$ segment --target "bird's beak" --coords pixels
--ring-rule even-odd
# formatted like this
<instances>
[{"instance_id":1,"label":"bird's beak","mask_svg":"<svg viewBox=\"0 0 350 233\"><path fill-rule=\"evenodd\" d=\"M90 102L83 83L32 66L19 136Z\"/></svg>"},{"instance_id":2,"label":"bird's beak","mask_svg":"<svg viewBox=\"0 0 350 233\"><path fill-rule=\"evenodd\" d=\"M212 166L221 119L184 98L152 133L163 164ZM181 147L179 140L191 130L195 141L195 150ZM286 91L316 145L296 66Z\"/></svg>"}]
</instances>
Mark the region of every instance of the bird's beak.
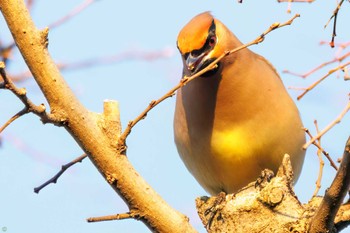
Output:
<instances>
[{"instance_id":1,"label":"bird's beak","mask_svg":"<svg viewBox=\"0 0 350 233\"><path fill-rule=\"evenodd\" d=\"M192 54L189 54L188 57L185 62L188 70L189 70L191 74L193 74L200 70L202 67L203 69L203 65L207 59L207 53L203 53L198 56L192 56Z\"/></svg>"}]
</instances>

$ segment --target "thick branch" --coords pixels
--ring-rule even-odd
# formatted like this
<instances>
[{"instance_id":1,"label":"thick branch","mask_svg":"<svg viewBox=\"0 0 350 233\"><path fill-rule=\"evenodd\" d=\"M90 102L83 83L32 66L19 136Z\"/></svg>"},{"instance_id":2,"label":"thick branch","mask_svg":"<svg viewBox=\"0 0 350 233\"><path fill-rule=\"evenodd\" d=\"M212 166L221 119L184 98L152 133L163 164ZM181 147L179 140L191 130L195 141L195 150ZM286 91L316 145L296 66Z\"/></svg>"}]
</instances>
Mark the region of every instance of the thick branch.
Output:
<instances>
[{"instance_id":1,"label":"thick branch","mask_svg":"<svg viewBox=\"0 0 350 233\"><path fill-rule=\"evenodd\" d=\"M319 207L310 224L309 231L310 233L329 232L333 229L334 224L334 220L341 204L349 189L350 185L350 137L349 137L345 147L342 162L339 168L335 178L330 186L327 190L323 199Z\"/></svg>"},{"instance_id":2,"label":"thick branch","mask_svg":"<svg viewBox=\"0 0 350 233\"><path fill-rule=\"evenodd\" d=\"M118 132L114 132L115 137L110 138L108 133L103 129L104 125L108 119L105 114L101 115L89 112L76 98L61 75L59 70L50 56L47 49L48 41L47 42L48 30L41 31L36 28L22 0L8 0L6 1L0 1L0 8L17 45L24 59L47 100L51 109L51 113L57 118L62 119L65 123L64 127L72 136L86 153L102 175L114 189L125 201L128 205L130 209L137 210L139 216L142 216L141 220L150 228L154 231L165 232L194 232L194 229L190 226L186 217L169 206L143 179L133 168L126 157L116 153L116 139Z\"/></svg>"},{"instance_id":3,"label":"thick branch","mask_svg":"<svg viewBox=\"0 0 350 233\"><path fill-rule=\"evenodd\" d=\"M67 85L47 51L48 39L47 41L48 29L41 31L36 29L22 1L18 0L0 1L0 8L10 29L18 47L35 79L49 103L51 110L51 114L65 122L64 126L79 144L95 165L106 180L128 204L130 211L136 212L135 215L154 231L165 232L194 232L193 228L188 224L188 219L167 205L159 196L141 177L133 168L125 156L121 155L115 139L119 136L117 130L110 129L106 126L112 117L106 112L102 115L91 113L81 105ZM262 42L266 34L276 29L290 24L297 16L283 24L275 23L267 30L252 42L225 53L213 63L206 68L212 70L220 59L248 46ZM118 146L122 146L131 129L142 117L130 123L128 128L123 134ZM184 77L179 88L196 77ZM152 101L149 110L158 103ZM194 76L199 76L207 70L203 70ZM146 109L145 114L150 111Z\"/></svg>"}]
</instances>

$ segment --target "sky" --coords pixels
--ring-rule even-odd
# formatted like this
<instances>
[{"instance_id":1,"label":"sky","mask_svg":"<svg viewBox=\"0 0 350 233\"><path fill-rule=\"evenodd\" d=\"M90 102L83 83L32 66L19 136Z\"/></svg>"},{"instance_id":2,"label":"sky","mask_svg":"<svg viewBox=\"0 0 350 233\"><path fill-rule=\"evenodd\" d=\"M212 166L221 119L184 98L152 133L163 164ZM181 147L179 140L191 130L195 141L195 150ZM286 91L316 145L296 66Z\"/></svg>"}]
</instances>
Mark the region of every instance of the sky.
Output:
<instances>
[{"instance_id":1,"label":"sky","mask_svg":"<svg viewBox=\"0 0 350 233\"><path fill-rule=\"evenodd\" d=\"M292 25L277 30L268 35L263 43L250 47L253 51L264 56L275 66L286 86L307 87L339 64L333 64L304 79L283 73L283 69L303 74L324 62L333 59L338 50L325 45L320 46L321 41L331 41L332 24L323 29L336 6L336 1L316 1L311 4L305 3L292 3L291 14L287 13L288 4L275 1L243 1L242 5L235 1L184 1L110 1L97 1L80 14L49 32L49 51L57 63L72 64L90 59L116 56L116 62L102 65L88 65L83 68L63 71L64 77L81 102L91 111L101 112L105 98L119 101L123 127L146 107L150 101L160 97L179 82L182 71L182 63L176 47L177 34L192 17L204 11L210 11L235 33L244 44L253 40L275 22L284 22L298 12L301 16ZM108 185L89 160L85 160L67 171L56 184L50 185L37 194L32 190L54 175L62 165L81 155L82 151L65 129L49 125L43 125L38 117L29 114L15 121L1 134L0 157L0 232L63 232L67 233L80 232L150 232L141 222L129 220L95 223L86 223L85 218L120 213L129 211L123 201ZM194 201L196 197L207 195L187 170L178 155L173 140L172 126L175 98L169 98L151 111L146 119L137 124L127 139L129 160L135 168L156 191L172 206L189 217L193 226L200 232L204 230L196 213ZM315 134L314 120L317 119L319 127L323 128L336 118L348 102L349 82L345 82L340 72L327 79L298 102L295 97L301 92L293 89L287 90L297 103L305 127ZM31 14L38 28L44 28L67 14L83 1L44 1L36 0ZM314 192L319 166L315 147L311 146L307 151L303 171L294 190L302 202L307 202ZM322 145L334 160L341 157L348 134L350 116L346 115L343 120L322 138ZM0 90L0 126L24 106L8 91ZM338 18L336 43L349 41L348 23L350 19L349 4L345 1ZM29 96L37 105L46 102L34 80L30 79L17 85L26 88ZM7 68L8 74L19 74L27 69L18 51L11 56L13 60ZM330 184L335 173L326 160L320 196ZM0 17L0 36L2 43L11 42L11 36L2 17Z\"/></svg>"}]
</instances>

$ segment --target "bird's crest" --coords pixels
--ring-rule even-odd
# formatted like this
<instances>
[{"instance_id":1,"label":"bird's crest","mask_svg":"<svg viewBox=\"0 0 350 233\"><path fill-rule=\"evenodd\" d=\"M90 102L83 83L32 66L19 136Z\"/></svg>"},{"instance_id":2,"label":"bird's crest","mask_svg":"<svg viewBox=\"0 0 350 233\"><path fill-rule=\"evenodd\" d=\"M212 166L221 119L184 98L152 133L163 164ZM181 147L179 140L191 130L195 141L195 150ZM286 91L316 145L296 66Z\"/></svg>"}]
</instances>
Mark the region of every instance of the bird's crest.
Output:
<instances>
[{"instance_id":1,"label":"bird's crest","mask_svg":"<svg viewBox=\"0 0 350 233\"><path fill-rule=\"evenodd\" d=\"M177 45L181 53L181 54L185 54L191 52L191 51L201 49L205 43L207 39L209 30L212 24L214 19L210 12L205 12L196 16L187 24L184 27L180 32L177 39Z\"/></svg>"}]
</instances>

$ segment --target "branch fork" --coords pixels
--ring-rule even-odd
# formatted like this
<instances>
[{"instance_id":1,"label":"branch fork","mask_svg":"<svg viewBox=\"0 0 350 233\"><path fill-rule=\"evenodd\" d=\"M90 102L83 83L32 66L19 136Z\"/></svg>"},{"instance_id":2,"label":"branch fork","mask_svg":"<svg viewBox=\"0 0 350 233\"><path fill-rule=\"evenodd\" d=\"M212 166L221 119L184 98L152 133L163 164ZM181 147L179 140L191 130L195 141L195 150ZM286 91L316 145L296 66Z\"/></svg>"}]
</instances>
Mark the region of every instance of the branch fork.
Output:
<instances>
[{"instance_id":1,"label":"branch fork","mask_svg":"<svg viewBox=\"0 0 350 233\"><path fill-rule=\"evenodd\" d=\"M222 58L247 47L262 42L265 35L273 30L290 24L298 15L285 23L273 26L252 42L234 49L224 54L207 67L179 84L159 99L151 102L147 108L136 118L130 122L118 140L117 136L121 129L113 126L117 122L105 111L103 115L90 112L80 103L68 86L47 50L46 31L41 31L36 28L23 1L13 0L6 1L0 1L0 9L16 42L17 46L49 104L51 111L51 115L41 111L34 113L48 120L61 125L68 131L89 157L92 162L106 180L112 175L114 181L109 183L114 190L124 199L130 210L137 210L137 215L152 231L163 232L195 232L187 217L170 207L147 183L135 170L125 156L118 156L120 152L125 152L126 148L125 140L135 125L146 116L149 111L165 99L174 95L175 91L190 81L215 67ZM28 99L24 101L19 97L25 105L31 103ZM113 129L109 132L111 124Z\"/></svg>"},{"instance_id":2,"label":"branch fork","mask_svg":"<svg viewBox=\"0 0 350 233\"><path fill-rule=\"evenodd\" d=\"M41 121L44 123L52 123L56 125L60 125L64 124L64 121L60 119L56 119L54 115L52 114L47 114L46 112L46 108L44 104L36 105L27 97L27 92L25 88L18 88L7 75L5 71L5 64L4 62L0 62L0 74L2 78L4 81L0 85L0 89L6 89L10 91L20 99L25 106L24 107L24 108L17 113L8 120L4 125L0 127L0 133L8 126L17 119L22 116L29 113L33 113L40 117Z\"/></svg>"}]
</instances>

